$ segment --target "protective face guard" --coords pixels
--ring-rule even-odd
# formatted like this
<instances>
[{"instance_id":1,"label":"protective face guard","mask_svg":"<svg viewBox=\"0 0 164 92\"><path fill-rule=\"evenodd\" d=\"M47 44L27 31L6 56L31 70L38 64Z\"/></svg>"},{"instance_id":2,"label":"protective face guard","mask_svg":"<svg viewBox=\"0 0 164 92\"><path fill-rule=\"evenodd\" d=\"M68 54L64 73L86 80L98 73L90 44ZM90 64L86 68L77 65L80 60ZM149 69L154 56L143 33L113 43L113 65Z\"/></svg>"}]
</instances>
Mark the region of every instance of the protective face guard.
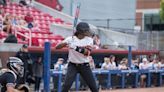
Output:
<instances>
[{"instance_id":1,"label":"protective face guard","mask_svg":"<svg viewBox=\"0 0 164 92\"><path fill-rule=\"evenodd\" d=\"M23 77L24 73L24 68L23 64L18 64L20 68L18 71L18 75L21 77Z\"/></svg>"},{"instance_id":2,"label":"protective face guard","mask_svg":"<svg viewBox=\"0 0 164 92\"><path fill-rule=\"evenodd\" d=\"M10 57L9 59L9 63L10 67L18 76L23 77L24 73L24 68L23 63L19 58L15 57Z\"/></svg>"},{"instance_id":3,"label":"protective face guard","mask_svg":"<svg viewBox=\"0 0 164 92\"><path fill-rule=\"evenodd\" d=\"M24 73L24 68L23 63L19 62L20 63L16 62L12 62L10 67L12 68L12 69L18 76L23 77Z\"/></svg>"}]
</instances>

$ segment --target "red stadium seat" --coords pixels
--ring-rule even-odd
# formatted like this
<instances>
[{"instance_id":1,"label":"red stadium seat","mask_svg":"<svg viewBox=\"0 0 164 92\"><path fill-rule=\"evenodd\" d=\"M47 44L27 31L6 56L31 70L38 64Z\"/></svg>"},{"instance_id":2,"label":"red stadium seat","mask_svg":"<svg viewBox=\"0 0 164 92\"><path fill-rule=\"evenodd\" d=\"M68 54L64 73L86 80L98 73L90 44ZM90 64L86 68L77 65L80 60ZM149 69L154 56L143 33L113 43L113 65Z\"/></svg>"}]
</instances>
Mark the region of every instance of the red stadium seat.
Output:
<instances>
[{"instance_id":1,"label":"red stadium seat","mask_svg":"<svg viewBox=\"0 0 164 92\"><path fill-rule=\"evenodd\" d=\"M32 37L37 37L36 33L32 33Z\"/></svg>"},{"instance_id":2,"label":"red stadium seat","mask_svg":"<svg viewBox=\"0 0 164 92\"><path fill-rule=\"evenodd\" d=\"M52 46L54 46L59 42L63 40L63 37L57 35L57 36L52 33L49 29L50 29L50 25L54 22L57 23L61 23L61 24L65 22L60 18L54 18L48 14L46 13L44 13L39 10L32 7L27 7L25 6L21 7L16 3L12 3L6 6L7 7L2 7L2 5L0 5L0 7L4 8L5 13L9 13L15 16L15 15L18 16L23 16L27 14L27 12L30 12L34 18L34 19L38 21L38 27L42 30L31 30L32 34L32 45L39 46L44 46L44 42L47 41L52 43ZM29 31L26 31L28 30L20 27L14 27L14 29L12 29L20 32L27 36L29 36ZM17 35L17 38L19 38L19 43L26 43L24 42L28 43L28 41L27 40L23 41L22 42L22 37L24 36L20 35ZM8 35L2 31L0 33L0 38L5 37ZM68 24L69 26L69 23L65 23Z\"/></svg>"},{"instance_id":3,"label":"red stadium seat","mask_svg":"<svg viewBox=\"0 0 164 92\"><path fill-rule=\"evenodd\" d=\"M4 7L2 6L4 5L0 5L0 8Z\"/></svg>"},{"instance_id":4,"label":"red stadium seat","mask_svg":"<svg viewBox=\"0 0 164 92\"><path fill-rule=\"evenodd\" d=\"M0 31L0 36L1 38L9 36L8 35L8 34L2 31Z\"/></svg>"},{"instance_id":5,"label":"red stadium seat","mask_svg":"<svg viewBox=\"0 0 164 92\"><path fill-rule=\"evenodd\" d=\"M23 41L22 39L18 38L18 43L23 44L28 44L28 41Z\"/></svg>"},{"instance_id":6,"label":"red stadium seat","mask_svg":"<svg viewBox=\"0 0 164 92\"><path fill-rule=\"evenodd\" d=\"M49 39L45 39L44 42L50 42L50 40Z\"/></svg>"},{"instance_id":7,"label":"red stadium seat","mask_svg":"<svg viewBox=\"0 0 164 92\"><path fill-rule=\"evenodd\" d=\"M38 46L43 47L44 41L43 39L38 39L38 44L39 42Z\"/></svg>"}]
</instances>

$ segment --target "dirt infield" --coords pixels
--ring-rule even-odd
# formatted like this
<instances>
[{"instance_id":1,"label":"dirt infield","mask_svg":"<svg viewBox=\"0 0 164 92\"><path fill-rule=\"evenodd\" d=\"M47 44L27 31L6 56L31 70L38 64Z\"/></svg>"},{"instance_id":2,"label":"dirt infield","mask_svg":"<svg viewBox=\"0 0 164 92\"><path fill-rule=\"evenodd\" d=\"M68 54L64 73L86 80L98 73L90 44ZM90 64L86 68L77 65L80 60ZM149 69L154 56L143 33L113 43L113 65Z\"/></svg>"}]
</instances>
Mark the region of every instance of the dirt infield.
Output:
<instances>
[{"instance_id":1,"label":"dirt infield","mask_svg":"<svg viewBox=\"0 0 164 92\"><path fill-rule=\"evenodd\" d=\"M120 89L108 90L103 90L98 92L164 92L164 87L158 87L156 88L141 88L127 89ZM89 91L77 91L80 92L91 92Z\"/></svg>"}]
</instances>

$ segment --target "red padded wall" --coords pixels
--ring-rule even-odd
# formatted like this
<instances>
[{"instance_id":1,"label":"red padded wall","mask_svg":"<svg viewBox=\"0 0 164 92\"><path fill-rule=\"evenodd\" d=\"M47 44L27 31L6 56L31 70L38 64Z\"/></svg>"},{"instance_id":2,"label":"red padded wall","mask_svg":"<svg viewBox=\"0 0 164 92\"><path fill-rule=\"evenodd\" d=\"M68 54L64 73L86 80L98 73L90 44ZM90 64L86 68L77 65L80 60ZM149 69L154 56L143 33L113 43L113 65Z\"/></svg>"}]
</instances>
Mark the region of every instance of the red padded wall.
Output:
<instances>
[{"instance_id":1,"label":"red padded wall","mask_svg":"<svg viewBox=\"0 0 164 92\"><path fill-rule=\"evenodd\" d=\"M48 6L54 9L61 11L63 7L59 2L58 0L36 0L36 1Z\"/></svg>"}]
</instances>

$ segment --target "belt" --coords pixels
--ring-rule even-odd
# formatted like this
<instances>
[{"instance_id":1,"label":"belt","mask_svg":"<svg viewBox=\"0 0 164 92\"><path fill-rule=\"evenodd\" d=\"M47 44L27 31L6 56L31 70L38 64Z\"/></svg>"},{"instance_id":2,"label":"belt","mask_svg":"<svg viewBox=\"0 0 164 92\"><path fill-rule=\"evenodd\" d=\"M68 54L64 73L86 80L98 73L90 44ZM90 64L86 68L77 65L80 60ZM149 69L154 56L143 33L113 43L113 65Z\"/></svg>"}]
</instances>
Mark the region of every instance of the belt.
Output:
<instances>
[{"instance_id":1,"label":"belt","mask_svg":"<svg viewBox=\"0 0 164 92\"><path fill-rule=\"evenodd\" d=\"M80 64L69 62L71 64L77 66L85 66L90 64L88 63L80 63Z\"/></svg>"}]
</instances>

